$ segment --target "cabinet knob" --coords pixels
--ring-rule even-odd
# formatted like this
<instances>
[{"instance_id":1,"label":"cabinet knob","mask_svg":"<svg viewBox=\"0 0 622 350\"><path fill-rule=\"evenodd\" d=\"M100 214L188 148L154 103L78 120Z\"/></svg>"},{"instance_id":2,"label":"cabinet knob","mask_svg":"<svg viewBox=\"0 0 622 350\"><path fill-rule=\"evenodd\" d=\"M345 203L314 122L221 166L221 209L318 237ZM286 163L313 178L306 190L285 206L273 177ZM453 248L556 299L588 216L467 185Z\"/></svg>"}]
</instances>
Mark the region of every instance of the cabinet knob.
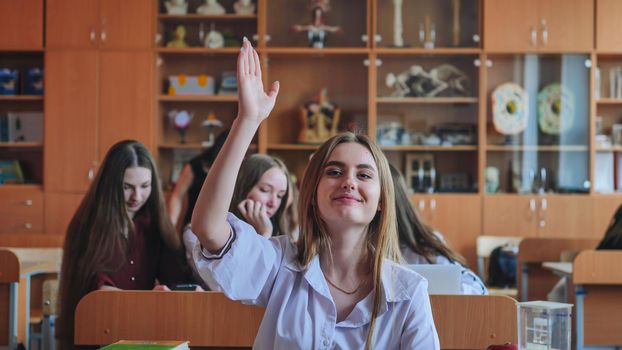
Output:
<instances>
[{"instance_id":1,"label":"cabinet knob","mask_svg":"<svg viewBox=\"0 0 622 350\"><path fill-rule=\"evenodd\" d=\"M378 67L382 66L383 62L381 59L377 58L376 57L375 62L376 66Z\"/></svg>"},{"instance_id":2,"label":"cabinet knob","mask_svg":"<svg viewBox=\"0 0 622 350\"><path fill-rule=\"evenodd\" d=\"M531 212L535 212L536 208L536 203L535 199L531 198L533 199L530 199L529 204L529 208Z\"/></svg>"},{"instance_id":3,"label":"cabinet knob","mask_svg":"<svg viewBox=\"0 0 622 350\"><path fill-rule=\"evenodd\" d=\"M28 199L24 201L23 204L27 206L31 206L33 205L33 201L30 199Z\"/></svg>"},{"instance_id":4,"label":"cabinet knob","mask_svg":"<svg viewBox=\"0 0 622 350\"><path fill-rule=\"evenodd\" d=\"M92 181L94 177L94 171L91 167L88 171L87 177L89 181Z\"/></svg>"},{"instance_id":5,"label":"cabinet knob","mask_svg":"<svg viewBox=\"0 0 622 350\"><path fill-rule=\"evenodd\" d=\"M544 228L546 225L546 221L543 219L542 218L539 222L539 226L540 228Z\"/></svg>"},{"instance_id":6,"label":"cabinet knob","mask_svg":"<svg viewBox=\"0 0 622 350\"><path fill-rule=\"evenodd\" d=\"M258 34L253 34L252 36L252 40L256 42L257 42L259 38Z\"/></svg>"},{"instance_id":7,"label":"cabinet knob","mask_svg":"<svg viewBox=\"0 0 622 350\"><path fill-rule=\"evenodd\" d=\"M540 206L542 210L547 210L548 206L548 202L546 198L542 198L541 201Z\"/></svg>"},{"instance_id":8,"label":"cabinet knob","mask_svg":"<svg viewBox=\"0 0 622 350\"><path fill-rule=\"evenodd\" d=\"M159 55L156 59L156 66L159 67L163 65L163 60Z\"/></svg>"},{"instance_id":9,"label":"cabinet knob","mask_svg":"<svg viewBox=\"0 0 622 350\"><path fill-rule=\"evenodd\" d=\"M418 206L420 210L424 210L425 208L425 201L422 199L420 199L418 203Z\"/></svg>"},{"instance_id":10,"label":"cabinet knob","mask_svg":"<svg viewBox=\"0 0 622 350\"><path fill-rule=\"evenodd\" d=\"M158 33L156 33L154 37L154 40L155 44L160 44L160 43L162 40L162 34Z\"/></svg>"},{"instance_id":11,"label":"cabinet knob","mask_svg":"<svg viewBox=\"0 0 622 350\"><path fill-rule=\"evenodd\" d=\"M374 38L375 43L380 43L382 40L382 36L380 34L376 34L375 33Z\"/></svg>"},{"instance_id":12,"label":"cabinet knob","mask_svg":"<svg viewBox=\"0 0 622 350\"><path fill-rule=\"evenodd\" d=\"M481 65L481 61L478 57L478 59L474 59L473 63L475 67L480 67Z\"/></svg>"},{"instance_id":13,"label":"cabinet knob","mask_svg":"<svg viewBox=\"0 0 622 350\"><path fill-rule=\"evenodd\" d=\"M586 59L584 63L585 67L587 68L591 68L593 64L591 59Z\"/></svg>"},{"instance_id":14,"label":"cabinet knob","mask_svg":"<svg viewBox=\"0 0 622 350\"><path fill-rule=\"evenodd\" d=\"M367 43L369 39L368 35L367 34L363 34L362 36L361 34L361 41Z\"/></svg>"},{"instance_id":15,"label":"cabinet knob","mask_svg":"<svg viewBox=\"0 0 622 350\"><path fill-rule=\"evenodd\" d=\"M472 37L473 42L478 43L479 43L481 39L479 34L474 34Z\"/></svg>"},{"instance_id":16,"label":"cabinet knob","mask_svg":"<svg viewBox=\"0 0 622 350\"><path fill-rule=\"evenodd\" d=\"M430 202L430 206L429 204L430 209L435 210L436 206L436 201L435 199L431 199Z\"/></svg>"},{"instance_id":17,"label":"cabinet knob","mask_svg":"<svg viewBox=\"0 0 622 350\"><path fill-rule=\"evenodd\" d=\"M95 43L96 38L96 34L94 29L91 28L89 35L89 36L91 43Z\"/></svg>"},{"instance_id":18,"label":"cabinet knob","mask_svg":"<svg viewBox=\"0 0 622 350\"><path fill-rule=\"evenodd\" d=\"M486 67L489 68L493 67L493 61L489 59L486 59Z\"/></svg>"},{"instance_id":19,"label":"cabinet knob","mask_svg":"<svg viewBox=\"0 0 622 350\"><path fill-rule=\"evenodd\" d=\"M271 36L267 34L264 36L264 39L266 43L271 41Z\"/></svg>"},{"instance_id":20,"label":"cabinet knob","mask_svg":"<svg viewBox=\"0 0 622 350\"><path fill-rule=\"evenodd\" d=\"M100 34L100 38L103 43L105 43L107 38L107 36L106 31L102 31Z\"/></svg>"}]
</instances>

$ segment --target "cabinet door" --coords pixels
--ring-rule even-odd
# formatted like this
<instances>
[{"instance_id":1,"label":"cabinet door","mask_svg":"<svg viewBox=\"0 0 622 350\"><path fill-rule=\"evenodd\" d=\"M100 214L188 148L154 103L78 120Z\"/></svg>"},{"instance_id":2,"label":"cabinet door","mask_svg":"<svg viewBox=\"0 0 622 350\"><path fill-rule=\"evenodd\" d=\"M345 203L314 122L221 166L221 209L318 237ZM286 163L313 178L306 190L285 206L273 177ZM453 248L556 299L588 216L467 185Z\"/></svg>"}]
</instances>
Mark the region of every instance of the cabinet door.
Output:
<instances>
[{"instance_id":1,"label":"cabinet door","mask_svg":"<svg viewBox=\"0 0 622 350\"><path fill-rule=\"evenodd\" d=\"M622 18L622 1L616 0L597 0L596 13L596 47L598 50L613 51L622 51L622 37L619 33L619 28L620 18Z\"/></svg>"},{"instance_id":2,"label":"cabinet door","mask_svg":"<svg viewBox=\"0 0 622 350\"><path fill-rule=\"evenodd\" d=\"M534 50L537 46L537 22L538 0L485 0L484 5L484 46L486 50L493 51L515 51Z\"/></svg>"},{"instance_id":3,"label":"cabinet door","mask_svg":"<svg viewBox=\"0 0 622 350\"><path fill-rule=\"evenodd\" d=\"M153 121L153 103L154 87L153 78L153 65L154 59L152 54L148 52L138 52L100 51L100 83L99 98L100 114L98 127L99 133L99 159L103 159L110 146L123 139L135 139L143 143L153 151L152 131Z\"/></svg>"},{"instance_id":4,"label":"cabinet door","mask_svg":"<svg viewBox=\"0 0 622 350\"><path fill-rule=\"evenodd\" d=\"M97 46L99 33L98 23L98 0L55 0L46 2L46 48L93 48Z\"/></svg>"},{"instance_id":5,"label":"cabinet door","mask_svg":"<svg viewBox=\"0 0 622 350\"><path fill-rule=\"evenodd\" d=\"M45 193L45 228L47 234L61 235L65 235L69 224L81 202L84 196L82 193L78 194Z\"/></svg>"},{"instance_id":6,"label":"cabinet door","mask_svg":"<svg viewBox=\"0 0 622 350\"><path fill-rule=\"evenodd\" d=\"M2 1L0 4L0 46L3 50L10 49L42 49L43 45L43 0L19 0L17 1Z\"/></svg>"},{"instance_id":7,"label":"cabinet door","mask_svg":"<svg viewBox=\"0 0 622 350\"><path fill-rule=\"evenodd\" d=\"M593 24L594 8L592 0L548 0L544 1L539 1L540 5L540 10L538 20L538 41L540 49L546 51L566 52L589 51L593 48Z\"/></svg>"},{"instance_id":8,"label":"cabinet door","mask_svg":"<svg viewBox=\"0 0 622 350\"><path fill-rule=\"evenodd\" d=\"M40 188L20 188L20 186L12 186L14 187L0 188L0 197L3 199L0 203L0 233L43 233L43 193Z\"/></svg>"},{"instance_id":9,"label":"cabinet door","mask_svg":"<svg viewBox=\"0 0 622 350\"><path fill-rule=\"evenodd\" d=\"M149 0L104 0L100 2L100 12L99 21L101 33L99 38L100 40L100 48L142 48L147 49L152 47L154 42L154 29L153 20L156 14L153 6L156 2Z\"/></svg>"},{"instance_id":10,"label":"cabinet door","mask_svg":"<svg viewBox=\"0 0 622 350\"><path fill-rule=\"evenodd\" d=\"M530 237L536 235L537 204L536 199L532 196L510 195L501 195L496 195L484 196L483 231L483 235L504 236Z\"/></svg>"},{"instance_id":11,"label":"cabinet door","mask_svg":"<svg viewBox=\"0 0 622 350\"><path fill-rule=\"evenodd\" d=\"M93 162L97 160L97 135L96 131L97 111L97 78L96 74L97 64L97 51L89 51L50 51L46 53L45 120L44 183L46 192L53 191L85 192L90 184L90 178L94 174Z\"/></svg>"},{"instance_id":12,"label":"cabinet door","mask_svg":"<svg viewBox=\"0 0 622 350\"><path fill-rule=\"evenodd\" d=\"M540 197L536 197L538 209L538 215L537 224L539 237L580 238L590 238L594 237L592 229L592 201L588 196L574 195L547 195Z\"/></svg>"},{"instance_id":13,"label":"cabinet door","mask_svg":"<svg viewBox=\"0 0 622 350\"><path fill-rule=\"evenodd\" d=\"M597 196L592 198L592 209L593 221L592 238L603 238L606 231L616 211L622 204L622 196L616 195L609 196Z\"/></svg>"},{"instance_id":14,"label":"cabinet door","mask_svg":"<svg viewBox=\"0 0 622 350\"><path fill-rule=\"evenodd\" d=\"M477 237L481 232L481 200L479 195L436 195L429 197L426 215L428 222L432 227L442 233L449 245L465 257L471 268L475 270L476 266L476 241Z\"/></svg>"}]
</instances>

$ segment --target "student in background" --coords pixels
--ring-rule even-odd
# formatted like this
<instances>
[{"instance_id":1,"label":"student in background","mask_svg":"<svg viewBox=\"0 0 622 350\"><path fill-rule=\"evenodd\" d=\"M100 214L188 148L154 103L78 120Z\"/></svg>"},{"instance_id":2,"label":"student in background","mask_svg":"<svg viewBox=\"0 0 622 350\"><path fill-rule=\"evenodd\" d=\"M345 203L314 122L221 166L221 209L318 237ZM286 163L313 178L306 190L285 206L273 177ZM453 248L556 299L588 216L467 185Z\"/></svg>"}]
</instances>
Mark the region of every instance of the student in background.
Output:
<instances>
[{"instance_id":1,"label":"student in background","mask_svg":"<svg viewBox=\"0 0 622 350\"><path fill-rule=\"evenodd\" d=\"M286 165L279 159L272 156L260 154L254 154L245 158L239 170L229 211L241 219L252 225L258 233L267 238L284 234L290 235L285 226L286 222L284 216L290 189L290 178Z\"/></svg>"},{"instance_id":2,"label":"student in background","mask_svg":"<svg viewBox=\"0 0 622 350\"><path fill-rule=\"evenodd\" d=\"M168 204L169 215L174 227L177 227L178 222L181 217L184 198L187 198L187 204L185 213L183 217L182 227L189 223L195 203L202 185L209 169L212 165L216 156L220 150L230 130L226 129L215 139L214 144L189 161L184 167L175 185Z\"/></svg>"},{"instance_id":3,"label":"student in background","mask_svg":"<svg viewBox=\"0 0 622 350\"><path fill-rule=\"evenodd\" d=\"M390 165L391 174L395 188L395 195L397 218L397 227L399 238L399 243L402 256L407 264L452 264L459 265L462 269L461 293L466 294L488 294L488 290L479 277L465 266L466 261L460 254L452 250L444 240L440 233L436 232L421 219L409 200L404 179L398 169Z\"/></svg>"},{"instance_id":4,"label":"student in background","mask_svg":"<svg viewBox=\"0 0 622 350\"><path fill-rule=\"evenodd\" d=\"M126 140L113 145L108 152L97 174L68 227L63 254L60 284L60 312L58 326L58 336L63 348L73 348L74 313L79 300L88 293L97 289L168 290L167 286L192 282L189 268L185 265L181 243L167 215L159 177L152 157L144 145L136 141Z\"/></svg>"},{"instance_id":5,"label":"student in background","mask_svg":"<svg viewBox=\"0 0 622 350\"><path fill-rule=\"evenodd\" d=\"M616 211L607 229L603 238L599 244L596 249L599 250L622 250L622 205Z\"/></svg>"},{"instance_id":6,"label":"student in background","mask_svg":"<svg viewBox=\"0 0 622 350\"><path fill-rule=\"evenodd\" d=\"M254 228L227 212L235 189L231 174L236 174L244 158L244 154L260 124L272 110L279 90L279 83L274 83L268 93L264 93L259 57L246 38L238 58L239 108L229 136L208 175L197 201L192 219L192 229L200 241L190 250L201 278L214 280L229 298L267 307L254 345L255 349L293 348L440 349L432 316L426 281L398 263L400 256L397 238L393 187L387 160L379 148L365 136L349 133L337 135L324 143L312 158L305 171L300 188L300 238L295 244L283 236L267 239L258 234Z\"/></svg>"}]
</instances>

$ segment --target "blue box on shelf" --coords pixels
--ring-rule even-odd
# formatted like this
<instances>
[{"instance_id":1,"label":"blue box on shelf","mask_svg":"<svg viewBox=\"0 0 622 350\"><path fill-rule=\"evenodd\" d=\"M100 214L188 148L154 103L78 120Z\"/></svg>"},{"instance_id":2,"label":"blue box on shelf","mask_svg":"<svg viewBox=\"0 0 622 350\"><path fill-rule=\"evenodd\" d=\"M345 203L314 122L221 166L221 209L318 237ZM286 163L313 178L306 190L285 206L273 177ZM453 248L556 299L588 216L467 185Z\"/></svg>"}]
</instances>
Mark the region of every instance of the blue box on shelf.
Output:
<instances>
[{"instance_id":1,"label":"blue box on shelf","mask_svg":"<svg viewBox=\"0 0 622 350\"><path fill-rule=\"evenodd\" d=\"M18 92L18 83L19 75L17 69L4 68L0 68L0 95L16 95Z\"/></svg>"},{"instance_id":2,"label":"blue box on shelf","mask_svg":"<svg viewBox=\"0 0 622 350\"><path fill-rule=\"evenodd\" d=\"M22 93L26 95L43 95L43 85L44 73L43 69L39 68L29 68L24 71L23 78L23 89Z\"/></svg>"}]
</instances>

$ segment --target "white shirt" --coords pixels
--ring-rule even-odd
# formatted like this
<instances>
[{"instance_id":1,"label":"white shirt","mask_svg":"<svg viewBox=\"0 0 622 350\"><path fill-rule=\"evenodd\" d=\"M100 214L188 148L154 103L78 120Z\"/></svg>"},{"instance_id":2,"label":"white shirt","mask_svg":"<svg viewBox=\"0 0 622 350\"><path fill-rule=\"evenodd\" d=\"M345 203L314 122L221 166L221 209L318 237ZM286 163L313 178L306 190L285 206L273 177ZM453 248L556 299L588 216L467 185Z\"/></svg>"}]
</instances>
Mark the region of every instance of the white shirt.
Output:
<instances>
[{"instance_id":1,"label":"white shirt","mask_svg":"<svg viewBox=\"0 0 622 350\"><path fill-rule=\"evenodd\" d=\"M229 214L228 220L233 230L231 237L219 255L214 256L202 249L198 240L185 240L193 245L190 250L198 274L211 286L215 284L231 299L267 308L254 344L254 349L364 349L373 307L373 292L358 302L346 319L337 323L336 308L320 266L318 256L314 257L307 270L301 270L296 261L296 249L286 236L274 237L269 240L257 234L253 227ZM412 271L385 259L381 275L382 284L380 310L376 321L373 342L373 349L441 349L433 320L429 298L427 294L427 281Z\"/></svg>"}]
</instances>

